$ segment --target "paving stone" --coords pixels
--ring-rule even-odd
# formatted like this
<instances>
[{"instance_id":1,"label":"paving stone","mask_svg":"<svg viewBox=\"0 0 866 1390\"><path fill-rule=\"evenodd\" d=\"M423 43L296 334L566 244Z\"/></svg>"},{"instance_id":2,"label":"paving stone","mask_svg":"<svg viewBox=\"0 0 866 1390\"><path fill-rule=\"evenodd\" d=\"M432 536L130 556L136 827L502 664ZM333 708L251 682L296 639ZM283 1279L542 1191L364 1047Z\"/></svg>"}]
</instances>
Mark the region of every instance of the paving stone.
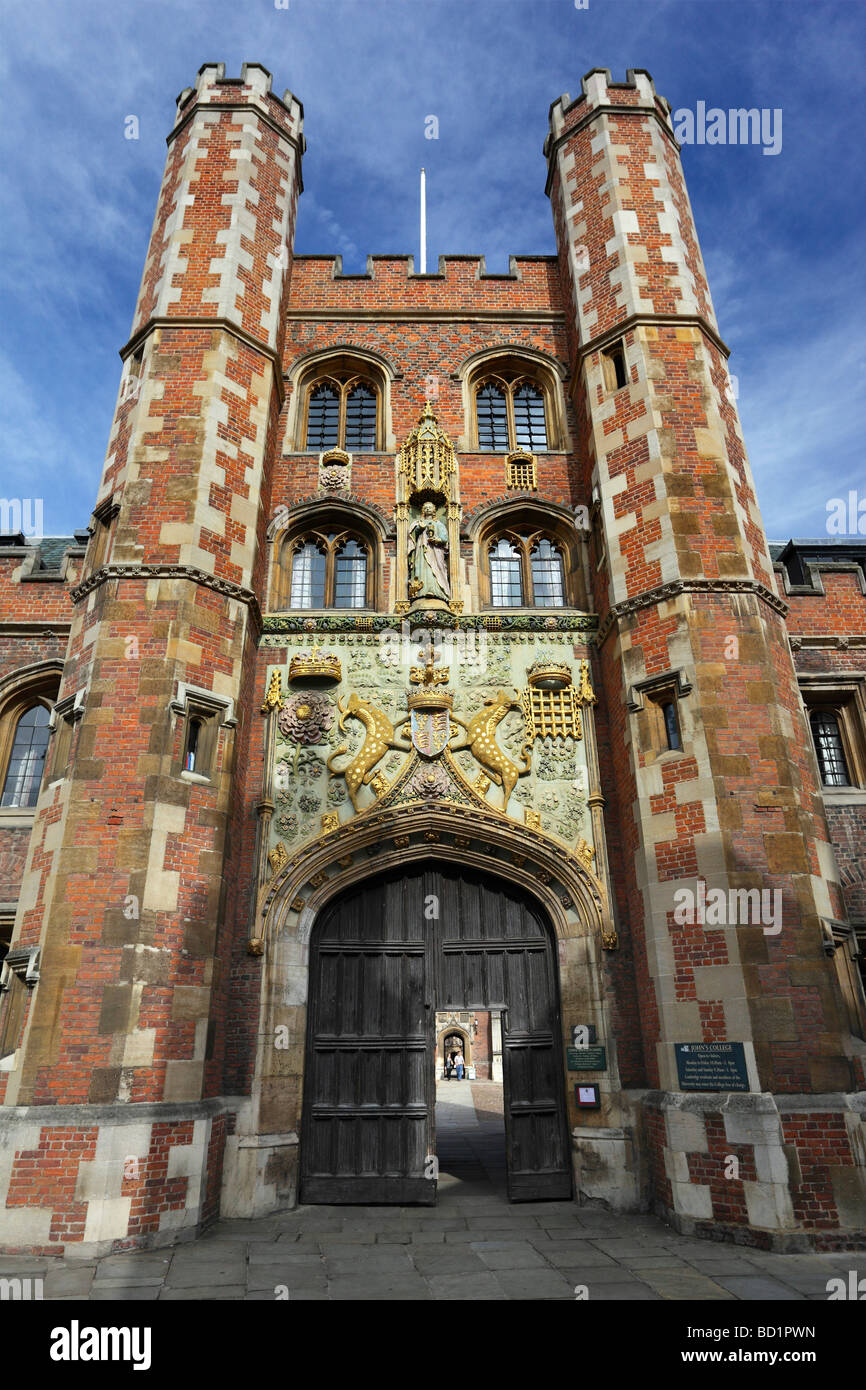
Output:
<instances>
[{"instance_id":1,"label":"paving stone","mask_svg":"<svg viewBox=\"0 0 866 1390\"><path fill-rule=\"evenodd\" d=\"M718 1283L695 1271L658 1270L641 1270L640 1278L664 1298L673 1300L688 1299L713 1299L726 1300L731 1299L735 1296Z\"/></svg>"},{"instance_id":2,"label":"paving stone","mask_svg":"<svg viewBox=\"0 0 866 1390\"><path fill-rule=\"evenodd\" d=\"M660 1295L644 1285L637 1283L613 1283L598 1284L590 1289L588 1302L611 1301L660 1301Z\"/></svg>"},{"instance_id":3,"label":"paving stone","mask_svg":"<svg viewBox=\"0 0 866 1390\"><path fill-rule=\"evenodd\" d=\"M475 1243L470 1247L484 1262L490 1269L520 1269L525 1268L540 1269L549 1268L538 1252L528 1244L510 1244L503 1242L488 1242L486 1243Z\"/></svg>"},{"instance_id":4,"label":"paving stone","mask_svg":"<svg viewBox=\"0 0 866 1390\"><path fill-rule=\"evenodd\" d=\"M90 1267L81 1269L67 1266L48 1271L44 1277L43 1295L47 1299L69 1296L87 1297L97 1271Z\"/></svg>"},{"instance_id":5,"label":"paving stone","mask_svg":"<svg viewBox=\"0 0 866 1390\"><path fill-rule=\"evenodd\" d=\"M559 1267L558 1271L562 1277L572 1284L584 1284L591 1288L598 1284L621 1283L636 1283L640 1282L637 1275L618 1265L606 1267L578 1265Z\"/></svg>"},{"instance_id":6,"label":"paving stone","mask_svg":"<svg viewBox=\"0 0 866 1390\"><path fill-rule=\"evenodd\" d=\"M405 1301L428 1301L432 1296L427 1284L419 1278L413 1280L404 1275L394 1277L373 1276L363 1279L344 1277L329 1280L328 1291L331 1301L360 1300Z\"/></svg>"},{"instance_id":7,"label":"paving stone","mask_svg":"<svg viewBox=\"0 0 866 1390\"><path fill-rule=\"evenodd\" d=\"M400 1247L404 1256L399 1260L388 1254L380 1255L373 1254L352 1258L336 1258L328 1257L324 1265L330 1277L354 1274L398 1274L411 1271L412 1265L404 1247Z\"/></svg>"},{"instance_id":8,"label":"paving stone","mask_svg":"<svg viewBox=\"0 0 866 1390\"><path fill-rule=\"evenodd\" d=\"M242 1301L246 1293L245 1287L239 1284L220 1286L213 1286L209 1284L200 1284L196 1286L184 1287L164 1287L159 1294L160 1301L226 1301L233 1300Z\"/></svg>"},{"instance_id":9,"label":"paving stone","mask_svg":"<svg viewBox=\"0 0 866 1390\"><path fill-rule=\"evenodd\" d=\"M549 1269L527 1269L510 1272L501 1269L496 1272L496 1278L508 1298L526 1300L549 1299L566 1299L573 1298L573 1286L556 1271Z\"/></svg>"},{"instance_id":10,"label":"paving stone","mask_svg":"<svg viewBox=\"0 0 866 1390\"><path fill-rule=\"evenodd\" d=\"M555 1266L568 1266L579 1264L583 1267L612 1267L617 1268L622 1267L613 1258L591 1247L579 1247L572 1243L549 1242L549 1247L540 1252L548 1263Z\"/></svg>"},{"instance_id":11,"label":"paving stone","mask_svg":"<svg viewBox=\"0 0 866 1390\"><path fill-rule=\"evenodd\" d=\"M445 1240L445 1231L434 1228L428 1230L414 1231L411 1234L411 1246L437 1244L442 1244Z\"/></svg>"},{"instance_id":12,"label":"paving stone","mask_svg":"<svg viewBox=\"0 0 866 1390\"><path fill-rule=\"evenodd\" d=\"M318 1243L323 1249L333 1247L344 1247L362 1245L371 1245L375 1243L376 1232L373 1228L366 1230L359 1230L323 1233L318 1238Z\"/></svg>"},{"instance_id":13,"label":"paving stone","mask_svg":"<svg viewBox=\"0 0 866 1390\"><path fill-rule=\"evenodd\" d=\"M760 1301L775 1301L780 1300L791 1301L803 1299L803 1295L766 1276L755 1275L753 1276L717 1276L716 1282L740 1299Z\"/></svg>"},{"instance_id":14,"label":"paving stone","mask_svg":"<svg viewBox=\"0 0 866 1390\"><path fill-rule=\"evenodd\" d=\"M412 1250L412 1259L415 1269L425 1276L445 1274L471 1274L484 1272L486 1267L470 1246L463 1245L454 1247L426 1247Z\"/></svg>"},{"instance_id":15,"label":"paving stone","mask_svg":"<svg viewBox=\"0 0 866 1390\"><path fill-rule=\"evenodd\" d=\"M185 1264L177 1267L173 1264L166 1277L165 1281L168 1286L177 1289L200 1286L206 1284L211 1287L228 1286L244 1281L246 1267L244 1262L216 1263L211 1267L198 1261L191 1264Z\"/></svg>"},{"instance_id":16,"label":"paving stone","mask_svg":"<svg viewBox=\"0 0 866 1390\"><path fill-rule=\"evenodd\" d=\"M473 1273L471 1280L455 1284L454 1275L437 1275L428 1277L427 1281L434 1299L442 1301L477 1301L481 1300L502 1301L506 1299L507 1295L492 1273Z\"/></svg>"},{"instance_id":17,"label":"paving stone","mask_svg":"<svg viewBox=\"0 0 866 1390\"><path fill-rule=\"evenodd\" d=\"M248 1290L273 1289L281 1285L286 1286L291 1290L296 1287L325 1288L326 1278L323 1267L319 1266L282 1268L275 1266L253 1269L247 1271L246 1286Z\"/></svg>"},{"instance_id":18,"label":"paving stone","mask_svg":"<svg viewBox=\"0 0 866 1390\"><path fill-rule=\"evenodd\" d=\"M118 1288L109 1288L105 1286L94 1287L88 1295L88 1301L155 1301L166 1297L166 1291L162 1285L131 1285Z\"/></svg>"}]
</instances>

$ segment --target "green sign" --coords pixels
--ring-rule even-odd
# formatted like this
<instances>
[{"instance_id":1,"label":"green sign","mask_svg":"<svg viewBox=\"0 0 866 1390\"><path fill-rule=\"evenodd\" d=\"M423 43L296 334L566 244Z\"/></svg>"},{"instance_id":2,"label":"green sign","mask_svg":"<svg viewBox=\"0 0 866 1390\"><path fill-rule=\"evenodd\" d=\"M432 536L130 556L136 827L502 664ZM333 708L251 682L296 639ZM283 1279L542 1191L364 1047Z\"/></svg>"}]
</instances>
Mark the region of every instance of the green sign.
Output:
<instances>
[{"instance_id":1,"label":"green sign","mask_svg":"<svg viewBox=\"0 0 866 1390\"><path fill-rule=\"evenodd\" d=\"M567 1066L569 1071L580 1070L586 1070L595 1071L606 1070L606 1049L604 1045L592 1045L584 1047L567 1047Z\"/></svg>"}]
</instances>

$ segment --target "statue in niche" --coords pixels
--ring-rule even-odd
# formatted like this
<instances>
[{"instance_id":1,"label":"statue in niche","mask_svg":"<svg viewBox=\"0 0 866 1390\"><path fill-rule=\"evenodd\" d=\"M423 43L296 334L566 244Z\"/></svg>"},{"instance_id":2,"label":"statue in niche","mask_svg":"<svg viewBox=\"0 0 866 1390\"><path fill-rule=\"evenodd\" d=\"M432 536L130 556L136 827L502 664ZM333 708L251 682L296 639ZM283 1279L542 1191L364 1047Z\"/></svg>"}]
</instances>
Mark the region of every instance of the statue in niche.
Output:
<instances>
[{"instance_id":1,"label":"statue in niche","mask_svg":"<svg viewBox=\"0 0 866 1390\"><path fill-rule=\"evenodd\" d=\"M408 546L409 594L412 599L419 597L437 598L447 602L451 597L448 573L448 536L446 526L437 518L437 511L433 502L428 501L423 504L420 516L413 521L409 528Z\"/></svg>"}]
</instances>

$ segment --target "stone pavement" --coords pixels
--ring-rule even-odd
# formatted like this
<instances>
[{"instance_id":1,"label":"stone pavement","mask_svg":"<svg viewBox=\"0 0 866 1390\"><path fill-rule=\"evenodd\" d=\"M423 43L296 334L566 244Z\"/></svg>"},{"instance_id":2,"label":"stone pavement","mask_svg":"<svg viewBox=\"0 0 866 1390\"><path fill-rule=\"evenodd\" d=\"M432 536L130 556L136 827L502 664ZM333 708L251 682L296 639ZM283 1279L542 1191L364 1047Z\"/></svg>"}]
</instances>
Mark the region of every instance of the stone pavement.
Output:
<instances>
[{"instance_id":1,"label":"stone pavement","mask_svg":"<svg viewBox=\"0 0 866 1390\"><path fill-rule=\"evenodd\" d=\"M435 1207L309 1207L254 1221L220 1221L197 1241L169 1249L109 1256L88 1262L71 1259L0 1256L0 1276L44 1277L44 1299L65 1300L310 1300L571 1300L577 1286L585 1286L589 1300L827 1300L826 1280L855 1270L866 1275L866 1254L782 1255L680 1237L654 1215L621 1216L568 1202L507 1203L500 1088L491 1083L439 1082L437 1086L437 1150L441 1170Z\"/></svg>"}]
</instances>

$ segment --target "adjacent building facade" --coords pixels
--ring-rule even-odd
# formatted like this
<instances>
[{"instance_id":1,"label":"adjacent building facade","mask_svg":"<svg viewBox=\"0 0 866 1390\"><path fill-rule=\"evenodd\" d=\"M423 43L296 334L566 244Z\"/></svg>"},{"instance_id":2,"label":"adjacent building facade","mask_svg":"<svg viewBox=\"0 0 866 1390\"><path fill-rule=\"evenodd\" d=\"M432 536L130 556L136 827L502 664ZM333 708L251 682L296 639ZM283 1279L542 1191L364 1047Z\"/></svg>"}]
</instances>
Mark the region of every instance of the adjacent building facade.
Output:
<instances>
[{"instance_id":1,"label":"adjacent building facade","mask_svg":"<svg viewBox=\"0 0 866 1390\"><path fill-rule=\"evenodd\" d=\"M569 1196L662 1213L680 1229L780 1248L854 1246L864 1241L866 1016L861 967L866 914L866 540L767 543L666 102L640 69L618 84L600 69L552 106L545 150L558 256L512 256L508 274L489 274L480 256L442 256L436 273L416 274L411 256L370 256L365 274L343 275L340 257L293 254L304 142L301 104L253 63L236 80L209 64L180 97L96 505L88 532L36 544L17 531L0 538L0 856L6 952L0 1020L0 1242L5 1249L93 1254L187 1238L217 1216L259 1216L297 1202L435 1202L434 1084L447 1038L460 1035L504 1086L509 1193L514 1201Z\"/></svg>"}]
</instances>

